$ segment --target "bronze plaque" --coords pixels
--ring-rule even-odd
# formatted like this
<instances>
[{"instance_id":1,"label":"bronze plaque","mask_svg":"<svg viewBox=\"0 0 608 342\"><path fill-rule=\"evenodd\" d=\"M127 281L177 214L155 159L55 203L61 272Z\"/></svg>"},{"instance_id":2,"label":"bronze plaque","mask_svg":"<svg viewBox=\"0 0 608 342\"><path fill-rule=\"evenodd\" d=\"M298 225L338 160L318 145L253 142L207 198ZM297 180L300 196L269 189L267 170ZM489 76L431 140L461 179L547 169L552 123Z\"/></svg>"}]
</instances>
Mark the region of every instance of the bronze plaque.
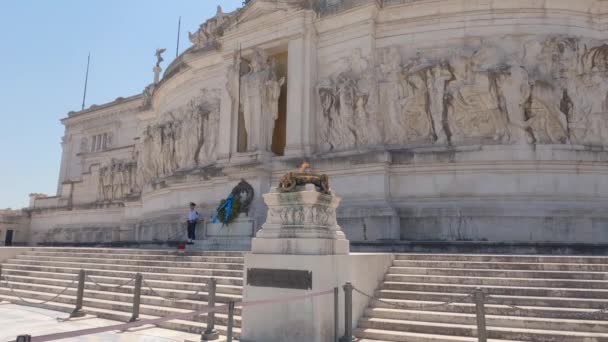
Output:
<instances>
[{"instance_id":1,"label":"bronze plaque","mask_svg":"<svg viewBox=\"0 0 608 342\"><path fill-rule=\"evenodd\" d=\"M277 269L268 269L252 268L247 270L247 284L252 286L265 287L308 290L312 289L312 271Z\"/></svg>"}]
</instances>

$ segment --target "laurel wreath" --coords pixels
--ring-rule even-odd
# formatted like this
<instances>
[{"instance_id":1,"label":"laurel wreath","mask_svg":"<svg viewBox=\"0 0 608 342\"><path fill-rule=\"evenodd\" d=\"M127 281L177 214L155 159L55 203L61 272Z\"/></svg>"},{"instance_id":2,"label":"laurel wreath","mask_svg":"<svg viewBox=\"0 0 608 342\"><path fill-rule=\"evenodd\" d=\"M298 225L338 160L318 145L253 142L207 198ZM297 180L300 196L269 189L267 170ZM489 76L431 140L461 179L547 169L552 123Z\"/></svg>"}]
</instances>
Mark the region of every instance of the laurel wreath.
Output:
<instances>
[{"instance_id":1,"label":"laurel wreath","mask_svg":"<svg viewBox=\"0 0 608 342\"><path fill-rule=\"evenodd\" d=\"M241 200L239 195L234 196L232 201L232 205L228 219L226 221L226 209L221 207L226 203L227 199L223 199L219 204L216 210L217 214L218 221L224 223L228 225L234 221L238 216L240 212L241 204Z\"/></svg>"}]
</instances>

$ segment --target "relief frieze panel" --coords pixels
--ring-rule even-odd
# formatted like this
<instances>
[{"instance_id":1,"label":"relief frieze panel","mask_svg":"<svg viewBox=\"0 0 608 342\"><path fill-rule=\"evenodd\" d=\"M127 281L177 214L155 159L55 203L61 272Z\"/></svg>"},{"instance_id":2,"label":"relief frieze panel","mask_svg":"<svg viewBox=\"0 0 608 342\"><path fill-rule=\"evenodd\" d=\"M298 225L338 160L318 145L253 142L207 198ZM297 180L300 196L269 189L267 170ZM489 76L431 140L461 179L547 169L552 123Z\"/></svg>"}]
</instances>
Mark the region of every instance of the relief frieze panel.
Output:
<instances>
[{"instance_id":1,"label":"relief frieze panel","mask_svg":"<svg viewBox=\"0 0 608 342\"><path fill-rule=\"evenodd\" d=\"M337 72L319 81L317 88L319 111L318 139L321 151L337 151L381 144L387 146L418 144L452 145L472 142L479 143L531 145L536 144L570 144L608 146L608 45L597 41L558 36L543 37L502 37L492 40L483 40L472 46L417 51L406 56L401 47L395 46L378 49L373 56L362 56L360 49L355 49L350 57L342 60Z\"/></svg>"}]
</instances>

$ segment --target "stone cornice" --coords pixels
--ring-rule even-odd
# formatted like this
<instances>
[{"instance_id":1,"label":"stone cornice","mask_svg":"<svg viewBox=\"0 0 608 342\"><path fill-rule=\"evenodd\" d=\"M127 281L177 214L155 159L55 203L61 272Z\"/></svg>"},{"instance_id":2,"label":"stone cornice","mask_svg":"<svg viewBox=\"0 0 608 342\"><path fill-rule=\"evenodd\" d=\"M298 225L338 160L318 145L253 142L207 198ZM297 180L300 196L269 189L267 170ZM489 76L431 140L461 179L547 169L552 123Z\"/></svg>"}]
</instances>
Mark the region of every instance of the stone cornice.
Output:
<instances>
[{"instance_id":1,"label":"stone cornice","mask_svg":"<svg viewBox=\"0 0 608 342\"><path fill-rule=\"evenodd\" d=\"M74 112L70 112L67 117L60 120L65 125L74 125L74 124L92 120L96 120L102 117L110 116L114 114L120 114L137 110L143 99L142 93L125 98L119 98L111 102L96 106L94 105L82 111Z\"/></svg>"}]
</instances>

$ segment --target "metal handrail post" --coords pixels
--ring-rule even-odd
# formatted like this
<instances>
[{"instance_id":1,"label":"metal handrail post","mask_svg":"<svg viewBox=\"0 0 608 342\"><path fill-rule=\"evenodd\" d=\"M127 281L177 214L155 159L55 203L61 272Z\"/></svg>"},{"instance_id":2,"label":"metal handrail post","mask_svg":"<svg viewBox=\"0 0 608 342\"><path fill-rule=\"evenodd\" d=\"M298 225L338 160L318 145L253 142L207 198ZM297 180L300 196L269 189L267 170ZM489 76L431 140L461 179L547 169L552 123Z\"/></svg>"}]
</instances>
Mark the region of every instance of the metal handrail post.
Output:
<instances>
[{"instance_id":1,"label":"metal handrail post","mask_svg":"<svg viewBox=\"0 0 608 342\"><path fill-rule=\"evenodd\" d=\"M334 342L339 342L339 288L335 286L334 291Z\"/></svg>"},{"instance_id":2,"label":"metal handrail post","mask_svg":"<svg viewBox=\"0 0 608 342\"><path fill-rule=\"evenodd\" d=\"M474 290L474 299L476 306L477 330L477 336L479 342L487 342L486 320L485 317L485 306L484 308L485 296L483 291L480 287Z\"/></svg>"},{"instance_id":3,"label":"metal handrail post","mask_svg":"<svg viewBox=\"0 0 608 342\"><path fill-rule=\"evenodd\" d=\"M235 303L234 301L230 301L228 307L228 316L227 333L227 337L226 341L228 342L232 342L233 340L233 331L234 315Z\"/></svg>"},{"instance_id":4,"label":"metal handrail post","mask_svg":"<svg viewBox=\"0 0 608 342\"><path fill-rule=\"evenodd\" d=\"M75 310L70 314L70 318L81 317L85 316L86 314L83 309L83 301L85 284L85 280L86 274L84 269L79 270L78 279L77 294Z\"/></svg>"},{"instance_id":5,"label":"metal handrail post","mask_svg":"<svg viewBox=\"0 0 608 342\"><path fill-rule=\"evenodd\" d=\"M141 289L143 280L143 276L139 273L137 273L135 277L135 283L134 287L133 298L132 315L130 319L129 318L129 322L133 322L139 320L139 316L141 299Z\"/></svg>"},{"instance_id":6,"label":"metal handrail post","mask_svg":"<svg viewBox=\"0 0 608 342\"><path fill-rule=\"evenodd\" d=\"M341 340L341 342L350 342L353 340L352 329L352 301L353 285L348 281L343 287L345 299L345 309L344 318L345 330L344 335Z\"/></svg>"},{"instance_id":7,"label":"metal handrail post","mask_svg":"<svg viewBox=\"0 0 608 342\"><path fill-rule=\"evenodd\" d=\"M215 314L212 310L212 312L207 313L207 326L202 335L201 336L201 341L215 340L219 338L219 333L215 329ZM208 297L207 304L210 309L215 308L217 280L213 277L208 280L207 286L208 290Z\"/></svg>"}]
</instances>

